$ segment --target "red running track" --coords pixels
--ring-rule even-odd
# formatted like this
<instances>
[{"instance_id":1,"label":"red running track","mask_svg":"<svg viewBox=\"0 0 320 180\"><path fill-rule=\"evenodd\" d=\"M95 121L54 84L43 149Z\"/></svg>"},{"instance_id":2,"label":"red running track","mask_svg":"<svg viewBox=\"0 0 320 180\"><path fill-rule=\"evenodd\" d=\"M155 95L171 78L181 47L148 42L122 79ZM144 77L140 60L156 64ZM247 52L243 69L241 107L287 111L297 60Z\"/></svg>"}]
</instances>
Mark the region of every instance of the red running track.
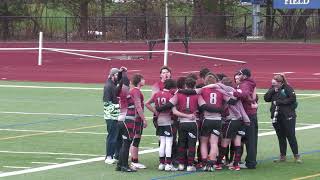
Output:
<instances>
[{"instance_id":1,"label":"red running track","mask_svg":"<svg viewBox=\"0 0 320 180\"><path fill-rule=\"evenodd\" d=\"M245 61L248 63L243 65L187 56L169 54L169 65L173 70L174 77L184 76L191 71L197 71L203 67L208 67L214 72L218 73L222 72L231 76L238 70L243 67L250 68L259 88L268 88L274 72L292 72L286 75L290 84L296 89L320 89L320 44L286 43L190 43L190 53ZM130 74L138 72L144 75L148 84L152 84L159 79L159 69L163 63L163 56L159 54L154 54L153 60L148 60L146 55L142 55L146 60L119 60L105 61L53 52L44 51L43 56L43 66L37 66L37 51L22 51L16 52L4 51L0 51L0 79L7 80L61 82L94 83L103 83L110 68L124 66L128 67ZM105 50L113 51L118 50L147 50L147 45L144 43L48 43L43 46L48 47L76 49ZM37 43L1 43L0 48L7 47L37 47ZM173 43L169 45L169 50L184 52L182 44L178 43ZM103 55L94 53L90 55L105 56L109 57L117 55ZM159 45L155 49L163 49L163 46Z\"/></svg>"}]
</instances>

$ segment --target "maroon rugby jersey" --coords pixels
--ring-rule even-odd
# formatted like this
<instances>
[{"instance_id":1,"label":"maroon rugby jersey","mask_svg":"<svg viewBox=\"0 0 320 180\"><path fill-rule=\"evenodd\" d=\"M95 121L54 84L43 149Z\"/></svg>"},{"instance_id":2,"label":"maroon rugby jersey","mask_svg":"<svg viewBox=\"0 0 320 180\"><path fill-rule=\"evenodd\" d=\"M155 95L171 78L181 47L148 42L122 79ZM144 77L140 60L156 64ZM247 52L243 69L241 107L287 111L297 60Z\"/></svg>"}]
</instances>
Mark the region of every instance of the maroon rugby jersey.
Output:
<instances>
[{"instance_id":1,"label":"maroon rugby jersey","mask_svg":"<svg viewBox=\"0 0 320 180\"><path fill-rule=\"evenodd\" d=\"M169 102L169 100L173 97L172 93L168 90L164 89L163 91L157 92L157 93L153 95L152 99L155 104L156 107L160 107L160 106L164 105ZM161 112L158 116L157 124L160 126L164 126L171 125L172 123L171 112L172 114L171 110L166 110L168 111Z\"/></svg>"},{"instance_id":2,"label":"maroon rugby jersey","mask_svg":"<svg viewBox=\"0 0 320 180\"><path fill-rule=\"evenodd\" d=\"M222 93L216 89L212 88L205 88L201 90L201 95L204 101L205 102L200 103L200 105L205 104L211 105L215 107L216 108L223 108L225 100L227 97ZM212 113L205 111L204 114L205 119L220 120L221 120L221 113Z\"/></svg>"},{"instance_id":3,"label":"maroon rugby jersey","mask_svg":"<svg viewBox=\"0 0 320 180\"><path fill-rule=\"evenodd\" d=\"M170 99L170 102L175 105L178 111L187 114L195 114L198 110L198 99L199 95L187 95L179 93L177 93L174 97ZM183 118L179 117L181 123L182 122L192 122L197 120L186 119L188 118Z\"/></svg>"},{"instance_id":4,"label":"maroon rugby jersey","mask_svg":"<svg viewBox=\"0 0 320 180\"><path fill-rule=\"evenodd\" d=\"M124 119L126 115L128 107L128 95L130 98L129 93L129 87L127 86L123 86L119 95L119 100L120 110L120 114L118 120L120 121L124 121Z\"/></svg>"},{"instance_id":5,"label":"maroon rugby jersey","mask_svg":"<svg viewBox=\"0 0 320 180\"><path fill-rule=\"evenodd\" d=\"M142 93L139 88L135 87L129 91L129 96L127 98L128 105L126 118L133 119L139 117L139 116L136 109L135 104L137 103L141 103L141 106L143 110L144 108L144 97Z\"/></svg>"}]
</instances>

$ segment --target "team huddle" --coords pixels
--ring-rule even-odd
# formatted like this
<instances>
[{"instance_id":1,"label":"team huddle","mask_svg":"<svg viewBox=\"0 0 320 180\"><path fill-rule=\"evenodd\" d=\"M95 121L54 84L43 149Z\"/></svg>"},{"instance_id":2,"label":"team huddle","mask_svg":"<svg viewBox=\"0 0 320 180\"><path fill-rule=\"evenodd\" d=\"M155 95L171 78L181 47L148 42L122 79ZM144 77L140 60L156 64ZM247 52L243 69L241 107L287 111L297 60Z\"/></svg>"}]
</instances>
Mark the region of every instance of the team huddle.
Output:
<instances>
[{"instance_id":1,"label":"team huddle","mask_svg":"<svg viewBox=\"0 0 320 180\"><path fill-rule=\"evenodd\" d=\"M239 171L241 158L243 150L243 144L246 144L247 155L244 166L250 169L254 169L256 165L257 133L257 123L256 113L258 105L255 85L254 81L250 78L251 74L248 69L243 69L236 73L234 77L230 78L222 74L215 74L206 68L200 69L200 78L195 74L189 74L185 77L181 77L176 80L171 79L171 69L165 66L160 69L160 81L153 85L151 98L145 101L140 89L145 84L144 77L139 74L134 74L129 82L126 68L121 68L115 77L119 83L116 89L116 95L119 99L119 112L117 128L118 128L118 141L122 141L118 155L117 171L133 172L138 169L146 167L138 161L138 150L143 130L148 125L144 113L144 106L153 113L153 123L156 129L156 134L159 138L159 164L158 169L168 171L195 171L199 169L206 171L222 170L224 166L228 166L230 170ZM117 106L111 108L107 108L106 114L116 113ZM131 153L131 165L128 164L129 152ZM249 132L249 136L245 134Z\"/></svg>"}]
</instances>

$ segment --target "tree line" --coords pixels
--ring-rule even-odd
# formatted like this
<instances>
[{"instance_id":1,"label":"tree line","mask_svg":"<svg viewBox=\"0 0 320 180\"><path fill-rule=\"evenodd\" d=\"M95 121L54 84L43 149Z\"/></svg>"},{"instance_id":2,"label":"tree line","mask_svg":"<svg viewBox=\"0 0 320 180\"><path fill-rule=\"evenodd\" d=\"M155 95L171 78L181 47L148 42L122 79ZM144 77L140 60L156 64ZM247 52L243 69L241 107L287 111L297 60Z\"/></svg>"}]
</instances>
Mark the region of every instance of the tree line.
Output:
<instances>
[{"instance_id":1,"label":"tree line","mask_svg":"<svg viewBox=\"0 0 320 180\"><path fill-rule=\"evenodd\" d=\"M0 31L3 38L10 37L15 29L22 27L21 23L28 17L27 30L34 36L43 28L44 24L40 17L73 17L78 19L74 22L79 36L86 36L90 30L91 23L90 18L113 17L160 17L152 21L145 22L147 20L135 21L130 21L130 26L137 31L142 34L142 38L148 38L148 29L158 29L163 27L163 23L158 20L163 19L164 15L164 8L165 0L0 0ZM190 36L196 36L207 32L206 36L219 37L224 37L231 34L235 36L242 33L244 26L249 30L251 25L250 20L250 16L251 10L249 6L241 6L238 0L170 0L169 4L171 16L188 16L187 22L183 22L187 27ZM307 26L313 28L312 33L320 33L320 11L308 9L306 10L281 10L272 8L272 0L266 0L266 5L262 6L261 21L261 26L263 34L266 38L270 37L291 39L296 38L300 38L305 35ZM103 18L99 23L99 31L107 32L110 22L106 22ZM170 26L172 30L179 29L178 24L180 24L176 22ZM182 17L180 19L172 17L173 21L183 21ZM244 25L244 16L248 17L246 24ZM20 19L13 21L14 17L25 17Z\"/></svg>"}]
</instances>

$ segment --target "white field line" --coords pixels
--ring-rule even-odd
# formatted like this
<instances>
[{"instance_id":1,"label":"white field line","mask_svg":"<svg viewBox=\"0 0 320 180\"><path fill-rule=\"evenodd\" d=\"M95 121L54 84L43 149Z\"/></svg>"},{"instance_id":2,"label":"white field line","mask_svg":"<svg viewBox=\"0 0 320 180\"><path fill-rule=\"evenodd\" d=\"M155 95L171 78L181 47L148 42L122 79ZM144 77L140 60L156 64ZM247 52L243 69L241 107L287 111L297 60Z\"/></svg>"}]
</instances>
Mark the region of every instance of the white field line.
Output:
<instances>
[{"instance_id":1,"label":"white field line","mask_svg":"<svg viewBox=\"0 0 320 180\"><path fill-rule=\"evenodd\" d=\"M316 124L314 125L313 125L301 127L296 128L296 131L305 130L309 129L320 128L320 124ZM274 131L270 131L272 132L267 132L258 134L259 137L263 136L274 135L277 133Z\"/></svg>"},{"instance_id":2,"label":"white field line","mask_svg":"<svg viewBox=\"0 0 320 180\"><path fill-rule=\"evenodd\" d=\"M60 130L56 131L44 130L36 130L20 129L0 129L0 131L4 131L21 132L27 132L44 133L58 133L75 134L83 134L100 135L106 135L106 133L92 132L76 132L70 131Z\"/></svg>"},{"instance_id":3,"label":"white field line","mask_svg":"<svg viewBox=\"0 0 320 180\"><path fill-rule=\"evenodd\" d=\"M0 153L15 154L27 154L44 155L55 155L72 156L79 156L96 157L102 156L104 155L92 154L85 154L77 153L79 154L75 153L68 153L52 152L28 152L12 151L4 151L0 150Z\"/></svg>"},{"instance_id":4,"label":"white field line","mask_svg":"<svg viewBox=\"0 0 320 180\"><path fill-rule=\"evenodd\" d=\"M79 161L84 159L78 158L55 158L58 160L68 160Z\"/></svg>"},{"instance_id":5,"label":"white field line","mask_svg":"<svg viewBox=\"0 0 320 180\"><path fill-rule=\"evenodd\" d=\"M304 126L313 125L317 125L319 124L305 123L295 123L298 125L306 125ZM271 119L270 122L257 122L260 124L268 124L272 125Z\"/></svg>"},{"instance_id":6,"label":"white field line","mask_svg":"<svg viewBox=\"0 0 320 180\"><path fill-rule=\"evenodd\" d=\"M2 166L5 168L18 169L28 169L32 167L28 167L14 166Z\"/></svg>"},{"instance_id":7,"label":"white field line","mask_svg":"<svg viewBox=\"0 0 320 180\"><path fill-rule=\"evenodd\" d=\"M99 115L85 114L76 114L60 113L47 113L31 112L12 112L4 111L0 111L0 114L17 114L32 115L49 115L64 116L70 116L85 117L103 117L103 115Z\"/></svg>"},{"instance_id":8,"label":"white field line","mask_svg":"<svg viewBox=\"0 0 320 180\"><path fill-rule=\"evenodd\" d=\"M40 89L60 89L77 90L103 90L103 88L84 87L76 87L58 86L35 86L17 85L1 85L0 83L0 87L7 88L23 88ZM295 95L302 96L320 96L320 92L319 94L305 93L299 93ZM146 92L150 92L153 90L147 89L141 89L141 91ZM257 94L263 95L265 93L259 92Z\"/></svg>"},{"instance_id":9,"label":"white field line","mask_svg":"<svg viewBox=\"0 0 320 180\"><path fill-rule=\"evenodd\" d=\"M4 131L21 132L26 132L43 133L57 133L74 134L81 134L98 135L107 135L107 133L91 132L80 132L68 131L62 130L58 131L42 130L37 130L21 129L0 129L0 131ZM142 136L146 137L154 137L157 135L153 135L146 134Z\"/></svg>"},{"instance_id":10,"label":"white field line","mask_svg":"<svg viewBox=\"0 0 320 180\"><path fill-rule=\"evenodd\" d=\"M139 149L154 149L156 147L139 147Z\"/></svg>"},{"instance_id":11,"label":"white field line","mask_svg":"<svg viewBox=\"0 0 320 180\"><path fill-rule=\"evenodd\" d=\"M65 167L73 166L76 165L89 163L94 162L103 161L105 157L96 157L98 158L94 158L85 160L69 162L55 165L51 165L42 167L35 168L23 170L10 172L0 174L0 177L5 177L23 174L27 174L30 173L43 171L60 168ZM319 128L320 126L320 124L316 125L314 125L303 127L296 128L297 131L302 130L317 128ZM139 154L144 154L156 152L160 149L157 148L155 149L140 151ZM272 131L270 132L261 133L257 136L261 137L262 136L267 136L276 134L275 131Z\"/></svg>"},{"instance_id":12,"label":"white field line","mask_svg":"<svg viewBox=\"0 0 320 180\"><path fill-rule=\"evenodd\" d=\"M25 174L36 172L44 171L52 169L56 169L59 168L72 166L76 165L89 163L94 162L102 161L106 158L104 157L96 157L98 158L94 158L85 160L69 162L60 164L52 165L41 167L29 169L17 171L9 172L0 174L0 177L5 177L12 176L16 175ZM139 154L144 154L156 152L160 149L157 148L155 149L140 151Z\"/></svg>"},{"instance_id":13,"label":"white field line","mask_svg":"<svg viewBox=\"0 0 320 180\"><path fill-rule=\"evenodd\" d=\"M85 117L104 117L103 115L85 114L76 114L60 113L49 113L43 112L45 113L41 112L18 112L4 111L0 111L0 114L15 114L32 115L46 115L63 116L68 116ZM154 117L148 116L145 118L152 118Z\"/></svg>"},{"instance_id":14,"label":"white field line","mask_svg":"<svg viewBox=\"0 0 320 180\"><path fill-rule=\"evenodd\" d=\"M40 164L51 165L55 165L59 163L47 162L31 162L31 164Z\"/></svg>"}]
</instances>

